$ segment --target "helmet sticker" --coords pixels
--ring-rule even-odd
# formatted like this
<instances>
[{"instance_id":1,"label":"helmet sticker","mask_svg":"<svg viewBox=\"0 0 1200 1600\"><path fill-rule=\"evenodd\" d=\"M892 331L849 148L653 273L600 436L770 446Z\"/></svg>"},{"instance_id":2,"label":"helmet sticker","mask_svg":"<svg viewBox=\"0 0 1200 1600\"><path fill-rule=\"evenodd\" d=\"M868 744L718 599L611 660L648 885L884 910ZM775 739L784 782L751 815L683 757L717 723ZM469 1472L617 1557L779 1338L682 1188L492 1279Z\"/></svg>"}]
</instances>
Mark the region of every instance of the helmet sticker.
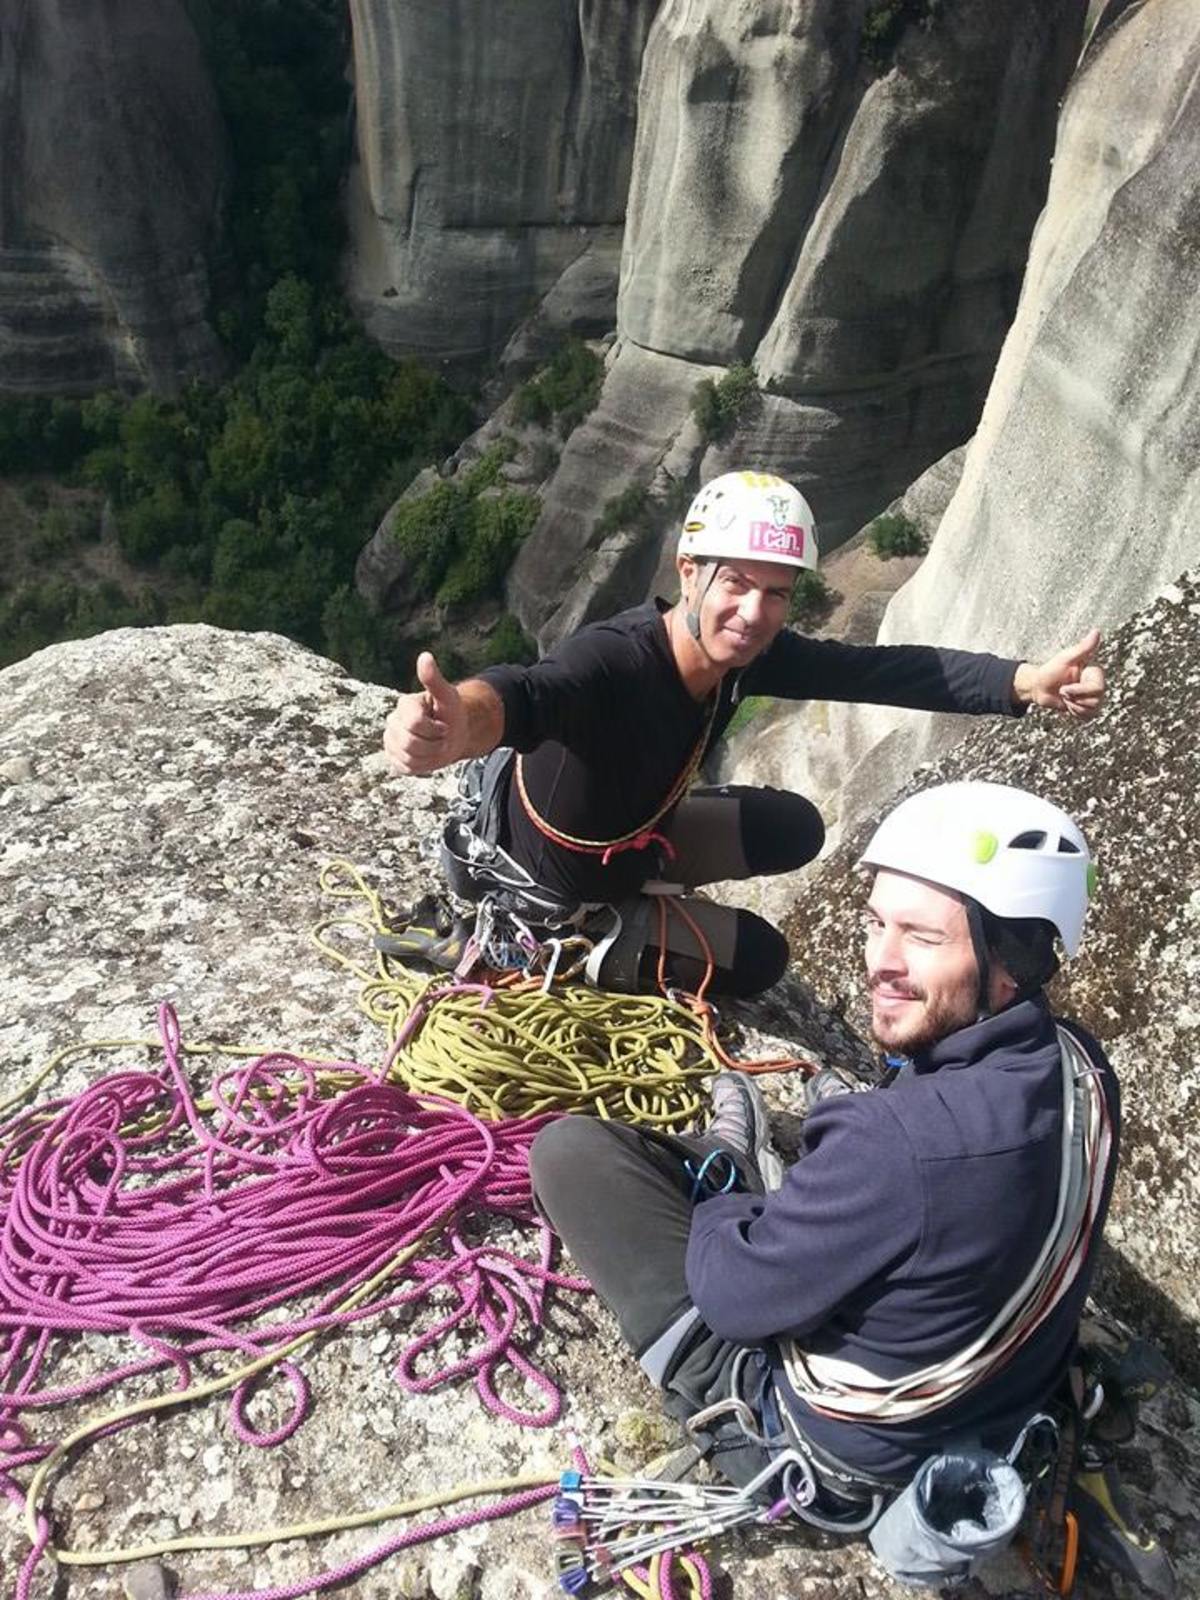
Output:
<instances>
[{"instance_id":1,"label":"helmet sticker","mask_svg":"<svg viewBox=\"0 0 1200 1600\"><path fill-rule=\"evenodd\" d=\"M805 547L805 530L796 524L774 525L765 521L755 521L749 525L749 551L767 556L783 555L798 560L803 559Z\"/></svg>"},{"instance_id":2,"label":"helmet sticker","mask_svg":"<svg viewBox=\"0 0 1200 1600\"><path fill-rule=\"evenodd\" d=\"M766 498L771 508L773 525L777 528L787 527L788 496L781 494L768 494Z\"/></svg>"}]
</instances>

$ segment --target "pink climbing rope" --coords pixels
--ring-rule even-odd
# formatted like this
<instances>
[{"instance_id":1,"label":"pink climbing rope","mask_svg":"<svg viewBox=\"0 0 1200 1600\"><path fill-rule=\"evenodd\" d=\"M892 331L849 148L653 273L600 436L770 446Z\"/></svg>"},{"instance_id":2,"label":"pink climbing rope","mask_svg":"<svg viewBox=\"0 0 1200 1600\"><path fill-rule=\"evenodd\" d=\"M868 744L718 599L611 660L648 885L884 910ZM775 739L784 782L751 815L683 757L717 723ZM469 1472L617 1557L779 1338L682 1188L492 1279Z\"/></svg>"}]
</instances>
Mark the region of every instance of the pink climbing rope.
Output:
<instances>
[{"instance_id":1,"label":"pink climbing rope","mask_svg":"<svg viewBox=\"0 0 1200 1600\"><path fill-rule=\"evenodd\" d=\"M521 1425L546 1428L559 1418L562 1397L520 1346L543 1321L547 1288L585 1290L586 1282L551 1270L551 1232L532 1212L528 1147L548 1116L486 1124L453 1102L412 1094L351 1063L333 1069L350 1085L330 1095L314 1065L287 1053L270 1054L218 1076L212 1087L213 1110L202 1112L181 1065L181 1038L175 1013L164 1005L158 1014L164 1061L160 1071L117 1071L72 1098L40 1103L0 1124L0 1490L24 1503L15 1471L44 1459L53 1443L30 1437L31 1414L106 1391L130 1377L173 1368L178 1389L188 1388L196 1356L228 1351L254 1359L308 1331L346 1326L449 1290L452 1307L418 1335L395 1365L397 1383L415 1394L470 1375L486 1408ZM39 1388L52 1338L78 1331L129 1335L147 1355L77 1383ZM265 1447L290 1437L307 1414L308 1385L294 1361L276 1367L293 1391L290 1415L268 1432L247 1422L248 1383L231 1393L230 1426L244 1442ZM478 1231L472 1219L489 1213L538 1232L536 1256L466 1240ZM422 1248L364 1304L338 1311L347 1298L421 1240ZM265 1314L303 1296L320 1299L308 1314L263 1325ZM453 1331L464 1337L469 1352L439 1368L436 1348ZM17 1589L26 1593L40 1547L26 1560ZM516 1384L531 1396L520 1404L499 1392ZM416 1531L381 1548L381 1555L416 1539ZM467 1515L479 1520L504 1513L495 1507Z\"/></svg>"}]
</instances>

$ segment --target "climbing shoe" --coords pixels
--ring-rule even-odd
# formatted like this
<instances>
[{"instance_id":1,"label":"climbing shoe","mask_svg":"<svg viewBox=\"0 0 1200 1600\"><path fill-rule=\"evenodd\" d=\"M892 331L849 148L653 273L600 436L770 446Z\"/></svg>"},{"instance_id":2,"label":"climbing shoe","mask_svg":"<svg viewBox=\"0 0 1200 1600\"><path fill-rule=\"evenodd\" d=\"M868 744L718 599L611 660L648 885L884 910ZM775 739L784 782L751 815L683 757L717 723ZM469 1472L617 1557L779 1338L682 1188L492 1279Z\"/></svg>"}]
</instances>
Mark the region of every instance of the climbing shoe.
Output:
<instances>
[{"instance_id":1,"label":"climbing shoe","mask_svg":"<svg viewBox=\"0 0 1200 1600\"><path fill-rule=\"evenodd\" d=\"M825 1100L854 1092L852 1084L838 1072L831 1068L821 1068L804 1081L801 1091L803 1106L803 1114L810 1112L815 1105Z\"/></svg>"},{"instance_id":2,"label":"climbing shoe","mask_svg":"<svg viewBox=\"0 0 1200 1600\"><path fill-rule=\"evenodd\" d=\"M701 1137L707 1141L715 1142L741 1157L756 1170L766 1191L776 1190L781 1186L785 1169L783 1161L771 1146L768 1113L760 1091L750 1076L742 1072L726 1069L715 1078L710 1091L714 1115Z\"/></svg>"},{"instance_id":3,"label":"climbing shoe","mask_svg":"<svg viewBox=\"0 0 1200 1600\"><path fill-rule=\"evenodd\" d=\"M1153 1536L1135 1528L1132 1512L1119 1484L1115 1464L1110 1462L1093 1470L1082 1470L1076 1474L1069 1504L1078 1521L1081 1556L1102 1568L1116 1572L1132 1580L1148 1594L1172 1600L1177 1591L1174 1573L1170 1561L1161 1545Z\"/></svg>"},{"instance_id":4,"label":"climbing shoe","mask_svg":"<svg viewBox=\"0 0 1200 1600\"><path fill-rule=\"evenodd\" d=\"M403 927L395 931L377 935L373 941L374 949L403 961L416 960L453 973L461 961L468 941L474 930L474 919L460 918L440 896L429 894L416 903Z\"/></svg>"}]
</instances>

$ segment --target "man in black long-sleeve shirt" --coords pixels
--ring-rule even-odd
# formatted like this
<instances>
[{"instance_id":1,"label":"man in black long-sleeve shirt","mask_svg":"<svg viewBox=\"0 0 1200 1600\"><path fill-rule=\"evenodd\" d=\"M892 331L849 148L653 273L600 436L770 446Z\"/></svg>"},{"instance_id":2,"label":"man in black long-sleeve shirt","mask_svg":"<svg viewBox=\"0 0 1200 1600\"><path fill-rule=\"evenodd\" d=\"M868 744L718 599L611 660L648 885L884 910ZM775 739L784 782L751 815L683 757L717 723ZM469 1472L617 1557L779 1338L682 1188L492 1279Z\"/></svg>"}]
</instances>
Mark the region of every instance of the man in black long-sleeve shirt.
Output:
<instances>
[{"instance_id":1,"label":"man in black long-sleeve shirt","mask_svg":"<svg viewBox=\"0 0 1200 1600\"><path fill-rule=\"evenodd\" d=\"M760 787L691 788L691 779L745 696L861 702L973 714L1018 714L1035 703L1081 718L1095 714L1104 693L1095 632L1039 666L978 653L918 646L865 647L808 639L784 628L797 571L817 564L812 514L798 490L770 474L728 473L702 488L683 523L678 558L682 597L673 607L654 601L585 627L532 667L498 666L454 687L446 683L429 653L417 661L423 691L402 697L388 721L384 746L399 771L417 775L506 746L517 754L505 770L494 841L565 916L582 904L619 906L622 930L593 975L607 987L636 988L654 979L660 935L643 884L663 877L684 887L793 869L815 858L825 836L820 814L804 797ZM700 927L716 965L715 990L746 994L768 987L787 965L784 936L757 915L688 898L667 927L670 979L693 988L706 965L689 920Z\"/></svg>"},{"instance_id":2,"label":"man in black long-sleeve shirt","mask_svg":"<svg viewBox=\"0 0 1200 1600\"><path fill-rule=\"evenodd\" d=\"M753 1158L764 1141L765 1117L750 1079L723 1073L713 1091L719 1114L704 1138L689 1141L584 1117L565 1117L539 1134L531 1157L536 1198L678 1417L734 1396L752 1407L764 1435L788 1429L817 1460L864 1482L903 1483L923 1459L967 1435L1003 1452L1063 1377L1090 1282L1116 1165L1120 1109L1117 1079L1095 1039L1052 1018L1041 987L1056 968L1055 939L1076 954L1093 874L1083 834L1059 808L1001 784L963 783L929 790L905 802L880 827L862 859L873 872L864 945L875 1036L883 1047L909 1058L890 1086L819 1101L804 1120L804 1149L775 1192L763 1192ZM761 1446L746 1444L721 1459L727 1474L745 1482L767 1459ZM741 1192L706 1195L703 1160L720 1151L713 1189L736 1158ZM1071 1157L1070 1118L1089 1156Z\"/></svg>"}]
</instances>

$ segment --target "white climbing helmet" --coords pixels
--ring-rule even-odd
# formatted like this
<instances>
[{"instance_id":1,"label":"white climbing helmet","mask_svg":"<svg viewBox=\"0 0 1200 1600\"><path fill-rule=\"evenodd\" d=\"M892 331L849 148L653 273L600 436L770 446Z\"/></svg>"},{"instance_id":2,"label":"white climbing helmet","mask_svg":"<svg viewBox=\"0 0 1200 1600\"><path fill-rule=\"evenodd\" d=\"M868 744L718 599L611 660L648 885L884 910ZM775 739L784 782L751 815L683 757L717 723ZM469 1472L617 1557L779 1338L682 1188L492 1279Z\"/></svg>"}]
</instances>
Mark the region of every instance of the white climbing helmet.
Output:
<instances>
[{"instance_id":1,"label":"white climbing helmet","mask_svg":"<svg viewBox=\"0 0 1200 1600\"><path fill-rule=\"evenodd\" d=\"M903 801L876 829L858 865L896 870L969 896L999 918L1042 918L1054 926L1069 957L1077 953L1095 873L1086 840L1075 822L1058 807L1026 791L992 782L964 781L932 787Z\"/></svg>"},{"instance_id":2,"label":"white climbing helmet","mask_svg":"<svg viewBox=\"0 0 1200 1600\"><path fill-rule=\"evenodd\" d=\"M691 503L679 537L678 554L699 561L718 559L767 561L794 567L816 569L818 549L813 512L803 496L792 484L771 473L738 470L720 475L702 487Z\"/></svg>"}]
</instances>

